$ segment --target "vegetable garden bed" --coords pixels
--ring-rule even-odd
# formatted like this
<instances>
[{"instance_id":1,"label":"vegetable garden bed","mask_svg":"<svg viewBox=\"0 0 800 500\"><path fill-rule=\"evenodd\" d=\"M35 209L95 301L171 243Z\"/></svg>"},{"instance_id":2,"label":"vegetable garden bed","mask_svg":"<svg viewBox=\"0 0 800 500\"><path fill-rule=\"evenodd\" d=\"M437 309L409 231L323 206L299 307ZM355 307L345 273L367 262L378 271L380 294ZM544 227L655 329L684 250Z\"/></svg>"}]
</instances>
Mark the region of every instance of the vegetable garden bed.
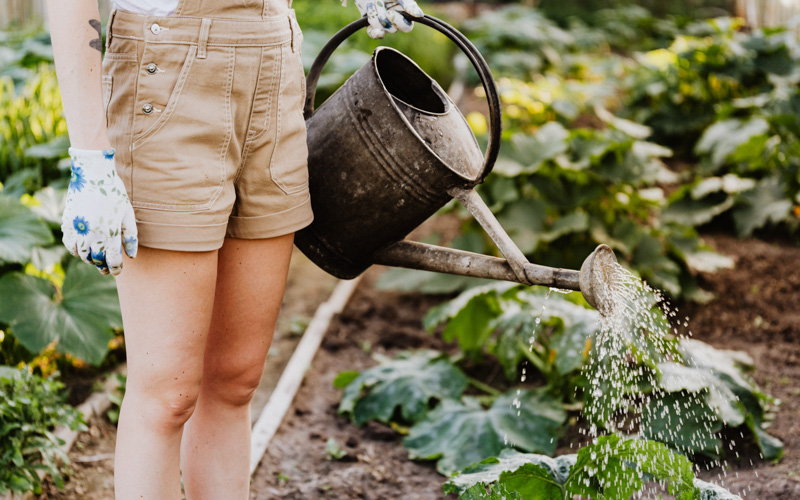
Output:
<instances>
[{"instance_id":1,"label":"vegetable garden bed","mask_svg":"<svg viewBox=\"0 0 800 500\"><path fill-rule=\"evenodd\" d=\"M283 498L292 499L317 498L395 498L428 499L442 498L441 486L446 480L435 471L433 462L411 462L402 443L404 429L371 422L359 429L337 413L341 393L332 387L333 380L340 371L365 369L375 364L371 356L378 354L392 357L401 350L428 348L448 351L450 346L421 329L422 315L439 301L435 298L375 291L373 284L377 273L373 271L359 288L344 313L333 322L289 414L279 430L254 477L251 499ZM739 459L730 451L726 454L727 470L707 469L701 462L698 477L720 483L744 498L771 499L793 499L800 498L800 391L795 382L800 379L800 322L794 316L800 284L800 271L795 264L800 258L800 248L755 240L738 240L725 236L709 238L717 250L737 258L737 268L704 277L705 284L720 297L706 306L684 305L680 311L690 315L694 336L722 349L739 349L748 352L756 362L754 376L761 387L783 402L769 433L785 442L784 457L778 465L761 460L758 449L748 439L735 444ZM582 436L572 431L560 441L556 455L573 453Z\"/></svg>"}]
</instances>

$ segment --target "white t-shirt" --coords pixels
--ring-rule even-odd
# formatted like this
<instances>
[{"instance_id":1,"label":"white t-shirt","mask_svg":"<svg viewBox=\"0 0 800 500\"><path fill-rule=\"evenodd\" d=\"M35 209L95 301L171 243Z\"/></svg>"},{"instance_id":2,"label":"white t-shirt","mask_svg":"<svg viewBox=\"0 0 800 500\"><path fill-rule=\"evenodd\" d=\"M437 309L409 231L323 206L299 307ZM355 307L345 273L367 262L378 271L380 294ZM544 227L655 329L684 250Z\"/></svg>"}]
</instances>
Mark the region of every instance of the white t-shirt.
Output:
<instances>
[{"instance_id":1,"label":"white t-shirt","mask_svg":"<svg viewBox=\"0 0 800 500\"><path fill-rule=\"evenodd\" d=\"M119 9L134 12L155 16L167 16L172 14L176 10L179 0L113 0L115 7Z\"/></svg>"}]
</instances>

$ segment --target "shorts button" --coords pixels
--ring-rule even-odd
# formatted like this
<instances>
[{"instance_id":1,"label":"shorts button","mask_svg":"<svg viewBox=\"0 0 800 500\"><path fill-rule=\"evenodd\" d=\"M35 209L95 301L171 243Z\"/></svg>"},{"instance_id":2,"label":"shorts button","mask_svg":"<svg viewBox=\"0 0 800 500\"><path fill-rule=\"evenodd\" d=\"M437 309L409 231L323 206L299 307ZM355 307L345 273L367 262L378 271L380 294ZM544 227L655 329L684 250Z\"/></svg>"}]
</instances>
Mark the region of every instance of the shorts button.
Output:
<instances>
[{"instance_id":1,"label":"shorts button","mask_svg":"<svg viewBox=\"0 0 800 500\"><path fill-rule=\"evenodd\" d=\"M158 68L156 64L154 63L150 63L146 65L146 71L150 74L155 74Z\"/></svg>"},{"instance_id":2,"label":"shorts button","mask_svg":"<svg viewBox=\"0 0 800 500\"><path fill-rule=\"evenodd\" d=\"M147 103L142 106L142 111L146 114L150 114L152 113L154 108L153 108L152 104L148 103Z\"/></svg>"},{"instance_id":3,"label":"shorts button","mask_svg":"<svg viewBox=\"0 0 800 500\"><path fill-rule=\"evenodd\" d=\"M156 23L155 23L151 25L150 30L153 34L157 35L160 33L161 29L160 25L159 25Z\"/></svg>"}]
</instances>

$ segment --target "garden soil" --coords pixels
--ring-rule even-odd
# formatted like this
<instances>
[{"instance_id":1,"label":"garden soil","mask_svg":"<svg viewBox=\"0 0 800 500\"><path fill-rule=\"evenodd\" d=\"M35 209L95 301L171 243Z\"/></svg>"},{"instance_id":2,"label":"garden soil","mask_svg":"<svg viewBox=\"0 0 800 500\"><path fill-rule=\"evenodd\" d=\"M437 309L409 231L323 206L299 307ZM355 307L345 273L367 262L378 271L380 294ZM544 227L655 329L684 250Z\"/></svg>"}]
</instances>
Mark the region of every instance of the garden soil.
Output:
<instances>
[{"instance_id":1,"label":"garden soil","mask_svg":"<svg viewBox=\"0 0 800 500\"><path fill-rule=\"evenodd\" d=\"M372 287L379 268L369 272L345 310L333 322L290 410L253 478L251 499L441 499L444 478L436 473L432 462L410 462L402 445L402 435L386 425L371 423L360 429L336 413L341 394L331 382L340 371L364 369L375 364L372 357L377 354L394 356L399 350L425 348L448 350L453 348L421 329L420 322L426 310L444 299L377 291ZM689 315L692 335L719 348L747 351L756 363L753 376L761 387L783 402L768 432L784 441L785 451L782 461L775 465L764 461L750 441L739 439L727 454L726 470L701 467L700 477L723 484L747 499L780 500L800 500L800 247L720 236L706 238L718 250L736 259L736 268L700 277L704 287L718 295L709 305L679 304L682 316ZM341 460L333 460L325 450L330 438L347 454ZM559 453L570 453L570 439L576 447L579 434L572 431L559 447Z\"/></svg>"}]
</instances>

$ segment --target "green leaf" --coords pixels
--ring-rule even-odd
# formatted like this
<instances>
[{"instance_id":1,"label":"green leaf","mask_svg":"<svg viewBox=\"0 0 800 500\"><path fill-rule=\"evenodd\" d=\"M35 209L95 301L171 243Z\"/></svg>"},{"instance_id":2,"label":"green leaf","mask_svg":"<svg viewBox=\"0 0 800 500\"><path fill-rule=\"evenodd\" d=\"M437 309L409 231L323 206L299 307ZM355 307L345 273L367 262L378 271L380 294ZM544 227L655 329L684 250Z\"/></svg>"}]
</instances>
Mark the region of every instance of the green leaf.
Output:
<instances>
[{"instance_id":1,"label":"green leaf","mask_svg":"<svg viewBox=\"0 0 800 500\"><path fill-rule=\"evenodd\" d=\"M461 401L445 400L412 428L404 443L411 459L437 460L437 470L444 474L449 474L490 456L495 456L509 445L526 451L552 454L555 450L558 432L566 419L566 415L559 401L541 391L512 390L496 398L490 408L484 409L476 398L464 397Z\"/></svg>"},{"instance_id":2,"label":"green leaf","mask_svg":"<svg viewBox=\"0 0 800 500\"><path fill-rule=\"evenodd\" d=\"M67 155L70 143L68 135L59 135L45 143L32 146L28 148L24 151L24 155L29 158L49 159L60 158Z\"/></svg>"},{"instance_id":3,"label":"green leaf","mask_svg":"<svg viewBox=\"0 0 800 500\"><path fill-rule=\"evenodd\" d=\"M626 440L617 436L600 436L596 443L579 450L577 460L565 484L568 492L594 498L627 499L642 488L645 473L655 480L668 482L672 494L689 495L680 498L693 498L694 491L692 465L688 459L671 451L661 443L644 440Z\"/></svg>"},{"instance_id":4,"label":"green leaf","mask_svg":"<svg viewBox=\"0 0 800 500\"><path fill-rule=\"evenodd\" d=\"M47 245L55 241L50 228L34 213L15 199L0 194L0 261L19 263L27 262L34 247Z\"/></svg>"},{"instance_id":5,"label":"green leaf","mask_svg":"<svg viewBox=\"0 0 800 500\"><path fill-rule=\"evenodd\" d=\"M547 212L547 205L543 200L527 198L513 203L509 203L501 213L497 214L497 218L501 225L523 253L529 254L535 251L542 240L541 236L544 231L544 223Z\"/></svg>"},{"instance_id":6,"label":"green leaf","mask_svg":"<svg viewBox=\"0 0 800 500\"><path fill-rule=\"evenodd\" d=\"M688 197L681 198L671 202L664 210L661 215L662 221L670 223L685 224L696 226L705 224L709 222L715 217L730 209L734 204L734 198L724 193L715 194L699 199L695 199Z\"/></svg>"},{"instance_id":7,"label":"green leaf","mask_svg":"<svg viewBox=\"0 0 800 500\"><path fill-rule=\"evenodd\" d=\"M501 312L498 296L515 285L508 283L497 283L490 285L472 288L464 292L454 299L430 310L423 320L423 327L430 332L441 323L447 322L442 335L447 342L457 338L461 348L466 352L480 350L491 332L490 321Z\"/></svg>"},{"instance_id":8,"label":"green leaf","mask_svg":"<svg viewBox=\"0 0 800 500\"><path fill-rule=\"evenodd\" d=\"M738 234L743 237L748 236L756 229L760 228L769 223L777 224L784 221L790 216L792 208L792 201L785 195L785 186L779 177L769 177L760 181L755 189L740 194L737 199L737 205L733 214Z\"/></svg>"},{"instance_id":9,"label":"green leaf","mask_svg":"<svg viewBox=\"0 0 800 500\"><path fill-rule=\"evenodd\" d=\"M417 422L428 412L430 399L458 398L467 386L467 379L460 369L451 363L445 354L432 351L420 351L413 353L401 353L396 358L364 371L349 383L345 388L339 408L339 413L348 415L359 426L372 419L387 423L393 418L396 408L400 408L403 419L410 422Z\"/></svg>"},{"instance_id":10,"label":"green leaf","mask_svg":"<svg viewBox=\"0 0 800 500\"><path fill-rule=\"evenodd\" d=\"M747 120L729 119L716 122L705 131L695 147L696 154L710 154L712 164L716 166L723 165L731 154L736 152L739 147L745 145L753 138L767 133L769 129L769 123L761 118L751 118Z\"/></svg>"},{"instance_id":11,"label":"green leaf","mask_svg":"<svg viewBox=\"0 0 800 500\"><path fill-rule=\"evenodd\" d=\"M765 459L770 460L777 461L782 458L784 450L784 445L780 440L768 434L754 416L752 413L746 416L746 423L749 429L752 431L758 445Z\"/></svg>"},{"instance_id":12,"label":"green leaf","mask_svg":"<svg viewBox=\"0 0 800 500\"><path fill-rule=\"evenodd\" d=\"M704 500L743 500L740 496L732 493L724 488L718 485L695 478L693 483L698 492L697 498Z\"/></svg>"},{"instance_id":13,"label":"green leaf","mask_svg":"<svg viewBox=\"0 0 800 500\"><path fill-rule=\"evenodd\" d=\"M460 493L472 486L479 483L492 483L498 481L503 473L517 470L526 464L537 465L544 473L544 479L549 483L563 484L566 480L577 456L573 455L565 455L557 458L553 458L540 454L522 453L506 447L497 457L490 457L467 467L459 474L450 478L443 488L445 493ZM540 483L544 488L549 486ZM538 475L538 471L532 473Z\"/></svg>"},{"instance_id":14,"label":"green leaf","mask_svg":"<svg viewBox=\"0 0 800 500\"><path fill-rule=\"evenodd\" d=\"M608 125L636 139L644 139L648 137L652 134L652 129L649 127L635 122L618 117L613 114L602 106L595 106L595 112L598 118L599 118Z\"/></svg>"},{"instance_id":15,"label":"green leaf","mask_svg":"<svg viewBox=\"0 0 800 500\"><path fill-rule=\"evenodd\" d=\"M47 280L17 272L8 273L0 279L0 322L8 323L18 341L31 352L38 352L57 339L57 351L68 353L95 365L101 363L108 349L108 341L112 338L111 329L121 327L121 316L114 277L100 275L94 267L75 261L67 268L61 293Z\"/></svg>"},{"instance_id":16,"label":"green leaf","mask_svg":"<svg viewBox=\"0 0 800 500\"><path fill-rule=\"evenodd\" d=\"M555 500L563 498L563 486L553 478L546 468L541 465L532 463L528 463L513 471L507 471L500 474L499 484L503 486L510 491L516 491L526 500Z\"/></svg>"},{"instance_id":17,"label":"green leaf","mask_svg":"<svg viewBox=\"0 0 800 500\"><path fill-rule=\"evenodd\" d=\"M706 395L683 392L654 395L642 413L640 429L643 437L664 443L671 448L688 455L699 453L715 458L720 456L722 449L722 442L718 434L722 427L722 423L706 401Z\"/></svg>"},{"instance_id":18,"label":"green leaf","mask_svg":"<svg viewBox=\"0 0 800 500\"><path fill-rule=\"evenodd\" d=\"M338 389L343 389L359 376L360 373L357 371L343 371L338 374L335 378L333 382L334 387Z\"/></svg>"},{"instance_id":19,"label":"green leaf","mask_svg":"<svg viewBox=\"0 0 800 500\"><path fill-rule=\"evenodd\" d=\"M528 349L532 341L547 328L551 330L549 334L548 344L555 354L555 366L559 374L565 375L581 367L584 361L583 353L587 340L592 337L598 328L599 315L596 311L574 304L559 294L552 294L549 298L537 293L522 292L518 295L520 302L503 304L503 313L490 323L490 330L498 330L494 353L503 366L507 379L513 381L517 376L517 368L523 357L522 349Z\"/></svg>"},{"instance_id":20,"label":"green leaf","mask_svg":"<svg viewBox=\"0 0 800 500\"><path fill-rule=\"evenodd\" d=\"M65 192L62 190L57 190L51 187L46 187L35 193L33 197L34 203L30 206L31 210L53 226L60 227L65 198Z\"/></svg>"},{"instance_id":21,"label":"green leaf","mask_svg":"<svg viewBox=\"0 0 800 500\"><path fill-rule=\"evenodd\" d=\"M325 449L328 460L339 460L347 456L347 451L344 450L335 439L329 438L326 443L326 447Z\"/></svg>"},{"instance_id":22,"label":"green leaf","mask_svg":"<svg viewBox=\"0 0 800 500\"><path fill-rule=\"evenodd\" d=\"M687 366L672 362L658 363L658 369L661 374L660 385L667 392L673 392L686 391L695 393L707 391L707 402L721 421L728 425L735 427L744 423L745 413L733 391L722 381L706 368L699 368Z\"/></svg>"},{"instance_id":23,"label":"green leaf","mask_svg":"<svg viewBox=\"0 0 800 500\"><path fill-rule=\"evenodd\" d=\"M522 500L522 497L516 492L507 490L503 485L494 485L487 493L486 486L480 484L476 484L465 491L459 498L459 500Z\"/></svg>"}]
</instances>

